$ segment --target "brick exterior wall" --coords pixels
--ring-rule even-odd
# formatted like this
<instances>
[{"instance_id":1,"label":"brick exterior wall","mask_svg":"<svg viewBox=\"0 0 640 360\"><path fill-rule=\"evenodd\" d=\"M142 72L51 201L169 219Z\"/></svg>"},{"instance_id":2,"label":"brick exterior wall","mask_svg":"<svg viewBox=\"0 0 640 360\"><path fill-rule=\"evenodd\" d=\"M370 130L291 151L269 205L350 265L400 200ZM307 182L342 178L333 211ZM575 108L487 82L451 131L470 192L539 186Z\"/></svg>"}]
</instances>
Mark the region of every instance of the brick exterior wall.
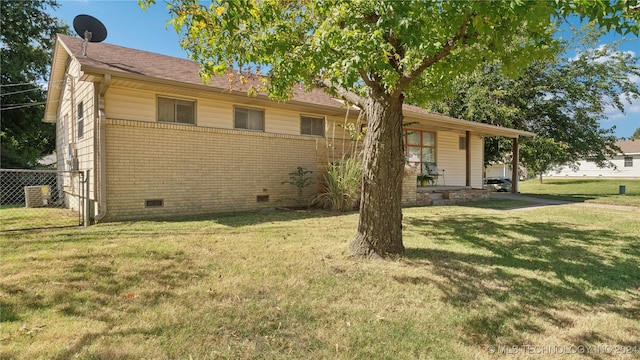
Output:
<instances>
[{"instance_id":1,"label":"brick exterior wall","mask_svg":"<svg viewBox=\"0 0 640 360\"><path fill-rule=\"evenodd\" d=\"M448 205L480 200L489 198L489 192L483 189L459 188L460 189L443 190L445 189L438 190L420 189L416 191L416 196L415 203L410 205L417 206Z\"/></svg>"},{"instance_id":2,"label":"brick exterior wall","mask_svg":"<svg viewBox=\"0 0 640 360\"><path fill-rule=\"evenodd\" d=\"M183 125L108 119L106 124L107 210L107 221L134 219L175 218L201 214L253 210L271 207L296 206L296 186L281 183L289 179L289 173L301 166L318 174L317 144L318 138L223 129L207 128ZM317 191L317 184L306 188L304 196L307 202ZM162 206L146 207L146 200L162 200ZM269 196L268 201L258 203L257 196Z\"/></svg>"},{"instance_id":3,"label":"brick exterior wall","mask_svg":"<svg viewBox=\"0 0 640 360\"><path fill-rule=\"evenodd\" d=\"M181 218L203 214L256 210L275 207L298 206L296 187L282 182L289 180L289 173L301 166L313 172L316 183L305 189L303 200L305 204L317 193L328 156L326 139L322 138L225 129L207 128L185 125L108 119L106 124L107 186L107 216L104 221L136 220L140 219ZM402 202L404 206L428 206L433 204L433 191L416 191L417 170L407 166L404 171ZM455 203L480 199L488 196L487 191L472 189L457 189L453 191L439 191L437 195L447 203ZM161 200L161 206L147 206L149 200ZM259 197L268 196L268 201L257 201Z\"/></svg>"},{"instance_id":4,"label":"brick exterior wall","mask_svg":"<svg viewBox=\"0 0 640 360\"><path fill-rule=\"evenodd\" d=\"M402 206L416 206L417 178L420 170L405 165L404 172L402 190Z\"/></svg>"}]
</instances>

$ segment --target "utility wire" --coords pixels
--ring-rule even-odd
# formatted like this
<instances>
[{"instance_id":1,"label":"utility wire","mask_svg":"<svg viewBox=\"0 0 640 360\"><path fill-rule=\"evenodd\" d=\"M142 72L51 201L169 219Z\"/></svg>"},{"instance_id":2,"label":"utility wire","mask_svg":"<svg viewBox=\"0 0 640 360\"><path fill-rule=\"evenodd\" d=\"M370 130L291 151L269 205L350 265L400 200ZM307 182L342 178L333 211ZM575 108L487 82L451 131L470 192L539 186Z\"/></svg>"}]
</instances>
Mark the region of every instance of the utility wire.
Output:
<instances>
[{"instance_id":1,"label":"utility wire","mask_svg":"<svg viewBox=\"0 0 640 360\"><path fill-rule=\"evenodd\" d=\"M34 86L38 86L37 83L29 82L30 83L25 83L7 84L0 84L0 87L6 87L19 86L30 85Z\"/></svg>"},{"instance_id":2,"label":"utility wire","mask_svg":"<svg viewBox=\"0 0 640 360\"><path fill-rule=\"evenodd\" d=\"M0 98L1 96L17 94L22 93L38 90L44 90L40 88L33 88L31 89L25 90L12 92L8 93L4 93L0 94Z\"/></svg>"},{"instance_id":3,"label":"utility wire","mask_svg":"<svg viewBox=\"0 0 640 360\"><path fill-rule=\"evenodd\" d=\"M35 103L31 103L13 104L8 104L7 107L0 108L0 111L10 110L15 109L24 108L33 106L37 106L46 104L46 102L39 102ZM64 101L64 99L60 99L60 100L51 101L49 102L54 103Z\"/></svg>"},{"instance_id":4,"label":"utility wire","mask_svg":"<svg viewBox=\"0 0 640 360\"><path fill-rule=\"evenodd\" d=\"M43 105L47 103L45 102L40 102L36 103L31 103L19 104L3 108L0 108L0 112L1 111L24 108L29 107Z\"/></svg>"}]
</instances>

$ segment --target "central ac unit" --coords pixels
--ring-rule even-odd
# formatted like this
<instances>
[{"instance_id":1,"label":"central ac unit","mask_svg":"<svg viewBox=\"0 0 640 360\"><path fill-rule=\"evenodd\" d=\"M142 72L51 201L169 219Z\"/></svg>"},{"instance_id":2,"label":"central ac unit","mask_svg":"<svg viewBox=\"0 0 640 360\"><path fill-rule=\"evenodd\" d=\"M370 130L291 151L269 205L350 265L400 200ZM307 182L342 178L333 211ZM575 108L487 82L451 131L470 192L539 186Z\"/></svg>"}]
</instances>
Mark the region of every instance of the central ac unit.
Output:
<instances>
[{"instance_id":1,"label":"central ac unit","mask_svg":"<svg viewBox=\"0 0 640 360\"><path fill-rule=\"evenodd\" d=\"M25 207L29 208L33 208L40 207L48 205L51 197L50 187L47 185L40 186L28 186L24 187L25 195Z\"/></svg>"}]
</instances>

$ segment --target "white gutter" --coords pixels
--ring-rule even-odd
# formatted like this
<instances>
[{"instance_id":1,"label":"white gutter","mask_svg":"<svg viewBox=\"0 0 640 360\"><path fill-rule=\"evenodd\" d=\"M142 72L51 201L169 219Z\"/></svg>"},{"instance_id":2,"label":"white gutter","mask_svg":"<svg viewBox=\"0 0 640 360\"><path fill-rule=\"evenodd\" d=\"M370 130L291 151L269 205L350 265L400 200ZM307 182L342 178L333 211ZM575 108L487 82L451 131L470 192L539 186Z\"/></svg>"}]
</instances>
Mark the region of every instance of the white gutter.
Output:
<instances>
[{"instance_id":1,"label":"white gutter","mask_svg":"<svg viewBox=\"0 0 640 360\"><path fill-rule=\"evenodd\" d=\"M98 115L96 119L97 121L98 133L98 143L99 155L97 165L98 165L99 181L98 188L99 192L98 200L99 198L98 214L94 217L95 222L102 220L107 214L107 193L106 162L106 157L105 153L106 149L105 135L106 129L105 120L106 122L105 105L105 101L104 96L111 82L111 75L105 73L103 82L100 85L99 93L97 97L98 103Z\"/></svg>"}]
</instances>

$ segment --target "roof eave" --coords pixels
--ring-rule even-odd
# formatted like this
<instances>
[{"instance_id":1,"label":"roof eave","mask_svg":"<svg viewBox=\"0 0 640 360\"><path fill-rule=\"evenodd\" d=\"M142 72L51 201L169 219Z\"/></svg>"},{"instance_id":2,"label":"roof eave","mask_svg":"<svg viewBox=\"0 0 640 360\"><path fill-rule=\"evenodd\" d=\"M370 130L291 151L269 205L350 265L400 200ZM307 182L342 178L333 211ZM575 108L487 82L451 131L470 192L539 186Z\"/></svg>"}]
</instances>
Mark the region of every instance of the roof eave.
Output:
<instances>
[{"instance_id":1,"label":"roof eave","mask_svg":"<svg viewBox=\"0 0 640 360\"><path fill-rule=\"evenodd\" d=\"M405 114L421 119L433 121L439 125L450 126L462 130L469 130L484 136L497 136L513 138L517 138L521 136L528 137L534 137L538 134L531 132L508 128L460 119L434 113L422 113L409 110L405 110Z\"/></svg>"},{"instance_id":2,"label":"roof eave","mask_svg":"<svg viewBox=\"0 0 640 360\"><path fill-rule=\"evenodd\" d=\"M55 46L47 90L47 96L45 104L45 109L43 122L54 123L57 121L57 117L62 91L66 68L66 63L71 54L69 50L57 36Z\"/></svg>"},{"instance_id":3,"label":"roof eave","mask_svg":"<svg viewBox=\"0 0 640 360\"><path fill-rule=\"evenodd\" d=\"M231 90L205 84L197 84L148 76L149 75L133 74L115 70L109 70L86 65L80 64L83 76L82 80L89 81L98 81L107 74L112 76L113 79L118 78L168 86L178 86L191 89L209 92L213 92L223 94L230 97L240 97L245 98L248 96L246 92ZM320 111L329 112L333 115L344 115L346 108L337 102L336 107L294 100L283 102L287 104L302 106ZM260 100L274 102L267 95L257 94L254 98ZM358 110L353 110L356 115Z\"/></svg>"}]
</instances>

